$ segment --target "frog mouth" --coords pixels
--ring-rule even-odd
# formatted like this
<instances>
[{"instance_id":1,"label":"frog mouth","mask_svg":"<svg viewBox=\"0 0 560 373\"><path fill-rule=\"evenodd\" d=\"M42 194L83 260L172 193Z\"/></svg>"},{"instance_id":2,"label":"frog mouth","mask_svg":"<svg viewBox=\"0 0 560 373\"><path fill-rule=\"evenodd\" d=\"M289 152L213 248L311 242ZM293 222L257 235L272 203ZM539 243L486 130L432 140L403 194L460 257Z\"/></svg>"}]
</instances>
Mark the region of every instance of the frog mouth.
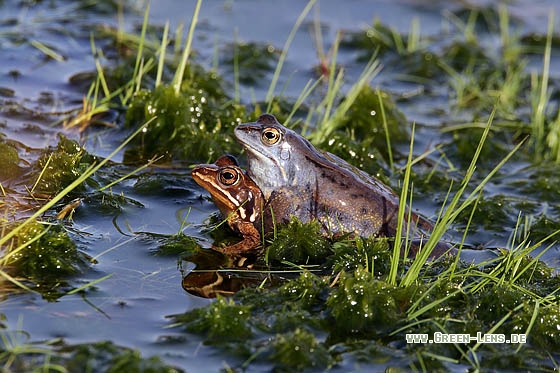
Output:
<instances>
[{"instance_id":1,"label":"frog mouth","mask_svg":"<svg viewBox=\"0 0 560 373\"><path fill-rule=\"evenodd\" d=\"M261 161L269 162L273 162L274 164L274 160L268 157L262 153L255 149L251 147L247 147L246 145L245 150L252 155L257 158Z\"/></svg>"},{"instance_id":2,"label":"frog mouth","mask_svg":"<svg viewBox=\"0 0 560 373\"><path fill-rule=\"evenodd\" d=\"M249 164L253 164L248 168L247 172L250 177L255 180L259 180L262 183L259 185L267 195L265 189L275 187L282 185L282 181L287 182L287 177L286 172L279 161L262 153L255 149L247 147L244 149L253 156L253 163L249 158ZM278 170L271 173L271 169ZM280 175L275 173L279 171ZM276 175L276 177L272 175Z\"/></svg>"}]
</instances>

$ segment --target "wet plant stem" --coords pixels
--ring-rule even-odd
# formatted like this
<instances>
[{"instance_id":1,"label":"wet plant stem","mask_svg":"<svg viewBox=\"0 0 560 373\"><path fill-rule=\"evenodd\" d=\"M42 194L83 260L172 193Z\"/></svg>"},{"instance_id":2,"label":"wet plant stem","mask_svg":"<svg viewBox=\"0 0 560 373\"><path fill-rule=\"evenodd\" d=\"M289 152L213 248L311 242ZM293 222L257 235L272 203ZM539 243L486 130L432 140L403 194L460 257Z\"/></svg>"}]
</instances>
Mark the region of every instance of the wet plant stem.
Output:
<instances>
[{"instance_id":1,"label":"wet plant stem","mask_svg":"<svg viewBox=\"0 0 560 373\"><path fill-rule=\"evenodd\" d=\"M180 92L182 83L187 64L187 62L190 52L195 29L197 22L202 0L197 0L186 41L186 43L180 63L173 80L173 85L177 96Z\"/></svg>"}]
</instances>

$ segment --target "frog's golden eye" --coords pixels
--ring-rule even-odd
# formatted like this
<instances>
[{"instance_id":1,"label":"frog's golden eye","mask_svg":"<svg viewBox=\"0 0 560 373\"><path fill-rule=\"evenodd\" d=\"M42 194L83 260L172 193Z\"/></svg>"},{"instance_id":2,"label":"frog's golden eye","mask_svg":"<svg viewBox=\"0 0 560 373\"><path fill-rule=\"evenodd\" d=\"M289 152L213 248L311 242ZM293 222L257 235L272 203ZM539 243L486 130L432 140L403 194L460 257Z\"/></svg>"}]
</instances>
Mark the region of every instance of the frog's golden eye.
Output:
<instances>
[{"instance_id":1,"label":"frog's golden eye","mask_svg":"<svg viewBox=\"0 0 560 373\"><path fill-rule=\"evenodd\" d=\"M220 171L218 176L219 180L223 185L230 186L235 184L239 181L240 177L240 176L239 172L235 169L231 168L228 167L221 170Z\"/></svg>"},{"instance_id":2,"label":"frog's golden eye","mask_svg":"<svg viewBox=\"0 0 560 373\"><path fill-rule=\"evenodd\" d=\"M262 131L261 136L263 142L268 145L273 145L280 141L281 137L281 134L279 130L273 127L270 127L266 128Z\"/></svg>"}]
</instances>

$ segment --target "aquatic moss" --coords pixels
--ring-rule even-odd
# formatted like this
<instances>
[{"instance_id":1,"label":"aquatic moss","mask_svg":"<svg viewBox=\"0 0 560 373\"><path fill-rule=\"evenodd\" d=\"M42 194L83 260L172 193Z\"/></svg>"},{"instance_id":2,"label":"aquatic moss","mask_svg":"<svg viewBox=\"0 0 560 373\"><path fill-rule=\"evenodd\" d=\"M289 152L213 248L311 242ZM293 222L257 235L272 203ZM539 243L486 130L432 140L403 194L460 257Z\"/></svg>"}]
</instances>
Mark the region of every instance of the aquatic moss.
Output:
<instances>
[{"instance_id":1,"label":"aquatic moss","mask_svg":"<svg viewBox=\"0 0 560 373\"><path fill-rule=\"evenodd\" d=\"M243 341L252 336L253 334L249 325L248 321L251 315L249 306L235 304L232 299L228 299L218 295L215 301L207 307L193 310L181 315L176 315L173 317L177 323L184 325L188 331L200 334L205 334L208 342L217 343L224 343L236 341Z\"/></svg>"},{"instance_id":2,"label":"aquatic moss","mask_svg":"<svg viewBox=\"0 0 560 373\"><path fill-rule=\"evenodd\" d=\"M466 225L470 219L470 230L473 231L480 227L497 232L503 232L508 228L515 227L515 219L518 212L514 207L511 201L508 201L504 195L495 195L497 196L485 197L480 198L476 206L476 210L471 218L472 209L466 209L457 217L456 222L457 223Z\"/></svg>"},{"instance_id":3,"label":"aquatic moss","mask_svg":"<svg viewBox=\"0 0 560 373\"><path fill-rule=\"evenodd\" d=\"M407 129L409 125L405 116L397 107L388 93L365 86L359 93L355 101L341 120L337 125L337 130L333 131L321 144L317 144L320 149L325 150L337 155L363 170L372 173L379 168L378 161L378 153L389 163L389 154L387 150L386 130L383 122L381 104L385 113L388 134L392 145L400 143L408 139Z\"/></svg>"},{"instance_id":4,"label":"aquatic moss","mask_svg":"<svg viewBox=\"0 0 560 373\"><path fill-rule=\"evenodd\" d=\"M19 163L20 160L18 152L16 148L8 143L0 142L0 163L2 166L0 169L0 180L5 180L13 177L19 174L20 170Z\"/></svg>"},{"instance_id":5,"label":"aquatic moss","mask_svg":"<svg viewBox=\"0 0 560 373\"><path fill-rule=\"evenodd\" d=\"M225 55L222 59L221 63L229 68L231 75L234 71L234 56L237 52L238 70L238 78L240 83L247 85L263 85L264 79L266 75L274 70L279 53L273 45L263 43L251 42L247 43L239 42L226 49ZM269 79L266 79L267 85Z\"/></svg>"},{"instance_id":6,"label":"aquatic moss","mask_svg":"<svg viewBox=\"0 0 560 373\"><path fill-rule=\"evenodd\" d=\"M36 221L20 227L12 249L23 246L22 250L15 252L9 256L9 264L14 266L18 275L27 278L37 281L52 280L60 279L78 273L80 267L85 264L85 260L73 241L61 225L46 225ZM40 236L36 241L26 244L37 237Z\"/></svg>"},{"instance_id":7,"label":"aquatic moss","mask_svg":"<svg viewBox=\"0 0 560 373\"><path fill-rule=\"evenodd\" d=\"M134 193L144 195L156 195L160 196L164 195L169 196L181 196L186 195L191 196L195 194L193 190L196 184L192 180L192 179L186 176L186 173L171 173L167 174L159 173L144 173L137 176L133 186Z\"/></svg>"},{"instance_id":8,"label":"aquatic moss","mask_svg":"<svg viewBox=\"0 0 560 373\"><path fill-rule=\"evenodd\" d=\"M488 5L484 6L477 6L473 7L471 6L461 7L452 11L453 15L466 24L472 23L476 31L480 33L495 33L499 32L500 19L499 8L495 6ZM518 27L522 21L516 17L510 15L508 17L512 27Z\"/></svg>"},{"instance_id":9,"label":"aquatic moss","mask_svg":"<svg viewBox=\"0 0 560 373\"><path fill-rule=\"evenodd\" d=\"M179 233L165 238L161 244L157 248L153 253L154 255L161 256L173 256L189 254L195 254L200 250L200 246L197 242L195 238L186 235L182 233Z\"/></svg>"},{"instance_id":10,"label":"aquatic moss","mask_svg":"<svg viewBox=\"0 0 560 373\"><path fill-rule=\"evenodd\" d=\"M553 233L557 231L556 235L549 239L549 242L553 242L557 241L560 236L560 222L556 219L550 217L544 214L540 214L535 217L535 221L531 224L530 229L529 236L532 242L538 242L544 239Z\"/></svg>"},{"instance_id":11,"label":"aquatic moss","mask_svg":"<svg viewBox=\"0 0 560 373\"><path fill-rule=\"evenodd\" d=\"M93 209L97 212L104 215L113 215L122 211L127 207L133 206L139 208L145 207L141 203L136 200L126 196L121 193L114 193L111 191L105 191L104 191L89 193L85 199L88 208Z\"/></svg>"},{"instance_id":12,"label":"aquatic moss","mask_svg":"<svg viewBox=\"0 0 560 373\"><path fill-rule=\"evenodd\" d=\"M132 100L126 114L126 125L130 127L136 127L151 119L154 119L142 134L133 141L133 146L128 148L124 160L133 162L151 158L155 155L165 155L169 157L196 162L208 162L215 159L221 154L231 152L236 148L233 133L234 127L241 122L246 115L244 107L233 103L226 97L216 98L195 84L184 84L180 94L176 94L174 87L162 85L151 91L143 90L136 93Z\"/></svg>"},{"instance_id":13,"label":"aquatic moss","mask_svg":"<svg viewBox=\"0 0 560 373\"><path fill-rule=\"evenodd\" d=\"M389 136L392 142L400 142L408 140L407 132L408 122L404 114L400 111L388 92L370 87L371 86L367 85L361 89L352 105L341 123L341 128L348 127L352 128L355 136L360 139L368 139L371 144L379 148L386 146L385 137L385 128L383 122L381 105L383 105Z\"/></svg>"},{"instance_id":14,"label":"aquatic moss","mask_svg":"<svg viewBox=\"0 0 560 373\"><path fill-rule=\"evenodd\" d=\"M297 302L297 307L308 310L312 310L322 305L328 296L329 291L329 282L327 277L316 275L308 271L303 271L298 278L287 282L278 288L278 295L288 302L292 303Z\"/></svg>"},{"instance_id":15,"label":"aquatic moss","mask_svg":"<svg viewBox=\"0 0 560 373\"><path fill-rule=\"evenodd\" d=\"M512 186L519 188L524 195L532 196L536 199L546 201L553 201L555 202L560 200L560 189L556 187L560 184L560 173L558 173L558 166L554 164L543 164L536 168L527 171L526 177L511 183Z\"/></svg>"},{"instance_id":16,"label":"aquatic moss","mask_svg":"<svg viewBox=\"0 0 560 373\"><path fill-rule=\"evenodd\" d=\"M288 224L280 227L274 240L267 248L268 252L268 258L272 260L279 261L289 260L290 262L302 264L310 262L322 261L325 257L331 253L331 247L329 243L321 234L321 228L318 221L312 221L308 223L303 223L293 216Z\"/></svg>"},{"instance_id":17,"label":"aquatic moss","mask_svg":"<svg viewBox=\"0 0 560 373\"><path fill-rule=\"evenodd\" d=\"M463 169L466 169L472 160L472 158L475 153L484 129L476 128L470 128L467 130L458 130L453 132L453 143L445 146L444 149L446 156L460 164ZM503 159L504 155L508 152L506 144L510 141L506 137L510 135L506 133L494 133L487 138L483 147L480 153L480 159L484 159L483 163L477 164L477 170L481 175L486 176L489 171L494 168L497 163Z\"/></svg>"},{"instance_id":18,"label":"aquatic moss","mask_svg":"<svg viewBox=\"0 0 560 373\"><path fill-rule=\"evenodd\" d=\"M387 238L370 238L366 239L359 237L352 239L346 239L333 243L334 254L328 258L329 268L332 268L333 273L337 273L342 270L348 272L353 272L360 266L369 269L378 279L388 274L390 267L390 261L391 255Z\"/></svg>"},{"instance_id":19,"label":"aquatic moss","mask_svg":"<svg viewBox=\"0 0 560 373\"><path fill-rule=\"evenodd\" d=\"M544 52L546 45L547 36L540 33L529 33L520 37L520 41L523 45L525 53L531 53L540 55L544 54ZM554 48L560 48L560 36L557 32L551 36L551 46Z\"/></svg>"},{"instance_id":20,"label":"aquatic moss","mask_svg":"<svg viewBox=\"0 0 560 373\"><path fill-rule=\"evenodd\" d=\"M390 27L375 19L373 25L362 31L345 33L341 43L342 48L356 50L358 55L357 60L361 62L367 62L375 55L384 61L383 66L390 71L397 71L401 76L405 75L433 79L441 82L442 70L439 64L440 57L435 53L424 49L420 43L409 48L409 38L400 33L397 29Z\"/></svg>"},{"instance_id":21,"label":"aquatic moss","mask_svg":"<svg viewBox=\"0 0 560 373\"><path fill-rule=\"evenodd\" d=\"M74 140L69 139L59 133L59 141L55 149L51 149L38 159L35 169L36 181L35 191L40 193L51 194L55 194L61 191L67 186L80 177L84 172L96 159L88 153Z\"/></svg>"},{"instance_id":22,"label":"aquatic moss","mask_svg":"<svg viewBox=\"0 0 560 373\"><path fill-rule=\"evenodd\" d=\"M552 304L548 306L540 306L538 313L528 335L528 341L533 347L545 350L551 352L560 353L560 340L558 337L560 334L560 309L557 304ZM526 333L533 317L535 309L533 303L525 302L523 311L515 315L513 319L514 328L512 333Z\"/></svg>"},{"instance_id":23,"label":"aquatic moss","mask_svg":"<svg viewBox=\"0 0 560 373\"><path fill-rule=\"evenodd\" d=\"M488 64L491 60L481 45L473 41L455 40L444 48L443 54L445 62L450 66L459 71L464 71L477 65L481 65L485 63L485 67L489 72L487 63Z\"/></svg>"},{"instance_id":24,"label":"aquatic moss","mask_svg":"<svg viewBox=\"0 0 560 373\"><path fill-rule=\"evenodd\" d=\"M340 334L349 336L354 335L374 335L390 328L397 322L401 313L392 294L394 293L395 287L383 281L375 279L373 275L362 267L358 267L352 276L343 272L340 277L338 285L332 292L327 300L327 304L334 320L335 331Z\"/></svg>"},{"instance_id":25,"label":"aquatic moss","mask_svg":"<svg viewBox=\"0 0 560 373\"><path fill-rule=\"evenodd\" d=\"M300 371L304 369L325 369L333 365L334 361L324 344L317 341L314 334L301 328L297 328L293 332L277 335L272 343L270 359L276 364L275 371L286 372Z\"/></svg>"},{"instance_id":26,"label":"aquatic moss","mask_svg":"<svg viewBox=\"0 0 560 373\"><path fill-rule=\"evenodd\" d=\"M390 52L394 53L398 53L401 46L397 45L396 40L402 41L402 37L396 30L385 25L379 19L375 19L372 26L367 28L365 31L353 32L349 32L345 34L341 41L341 47L343 48L359 50L358 61L367 62L375 52L382 56ZM406 48L406 41L401 47Z\"/></svg>"},{"instance_id":27,"label":"aquatic moss","mask_svg":"<svg viewBox=\"0 0 560 373\"><path fill-rule=\"evenodd\" d=\"M345 160L349 163L371 174L377 174L381 172L382 168L381 164L385 164L383 155L381 153L377 148L368 148L362 145L362 141L354 137L350 129L345 131L337 131L330 135L328 139L317 145L318 148L333 154Z\"/></svg>"},{"instance_id":28,"label":"aquatic moss","mask_svg":"<svg viewBox=\"0 0 560 373\"><path fill-rule=\"evenodd\" d=\"M518 306L524 302L529 300L528 297L521 292L510 287L498 285L486 288L477 296L476 317L484 322L491 323L501 319L503 317L509 312L514 310Z\"/></svg>"},{"instance_id":29,"label":"aquatic moss","mask_svg":"<svg viewBox=\"0 0 560 373\"><path fill-rule=\"evenodd\" d=\"M413 51L415 52L410 52L405 56L396 56L391 58L387 63L388 65L393 67L397 71L402 74L406 74L409 80L410 76L420 78L429 79L435 82L444 82L444 76L440 61L441 57L436 53L429 51Z\"/></svg>"},{"instance_id":30,"label":"aquatic moss","mask_svg":"<svg viewBox=\"0 0 560 373\"><path fill-rule=\"evenodd\" d=\"M101 372L114 373L126 371L129 372L169 372L167 373L181 372L182 370L163 363L159 357L143 358L138 351L116 345L111 342L97 342L97 343L63 347L62 351L70 355L63 358L62 355L55 355L54 360L65 367L70 372Z\"/></svg>"},{"instance_id":31,"label":"aquatic moss","mask_svg":"<svg viewBox=\"0 0 560 373\"><path fill-rule=\"evenodd\" d=\"M553 269L540 260L535 261L533 257L529 255L525 255L517 259L516 267L510 268L507 274L502 275L504 278L513 280L515 277L515 284L528 290L540 297L546 297L556 292L560 289L560 276L554 273Z\"/></svg>"}]
</instances>

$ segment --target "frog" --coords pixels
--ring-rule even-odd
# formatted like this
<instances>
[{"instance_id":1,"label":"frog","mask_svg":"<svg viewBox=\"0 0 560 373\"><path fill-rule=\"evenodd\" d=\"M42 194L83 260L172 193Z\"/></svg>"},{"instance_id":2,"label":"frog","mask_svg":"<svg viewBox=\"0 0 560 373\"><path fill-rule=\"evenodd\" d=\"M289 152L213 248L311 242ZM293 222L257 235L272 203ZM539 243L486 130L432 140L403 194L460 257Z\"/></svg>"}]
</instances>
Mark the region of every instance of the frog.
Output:
<instances>
[{"instance_id":1,"label":"frog","mask_svg":"<svg viewBox=\"0 0 560 373\"><path fill-rule=\"evenodd\" d=\"M324 235L356 234L363 237L394 237L396 233L399 207L399 197L387 186L375 177L353 166L335 155L317 149L303 136L279 123L272 114L263 114L254 122L239 124L234 130L235 137L246 152L248 164L247 174L259 186L268 206L272 209L275 223L285 224L294 216L303 222L319 220ZM433 226L426 218L408 210L406 216L410 216L410 227L403 227L403 234L410 233L415 242L424 242ZM438 244L432 255L441 255L451 248L446 244Z\"/></svg>"},{"instance_id":2,"label":"frog","mask_svg":"<svg viewBox=\"0 0 560 373\"><path fill-rule=\"evenodd\" d=\"M203 164L195 166L190 173L194 181L208 191L231 229L241 234L243 238L240 242L229 246L212 246L213 249L229 256L241 256L258 252L261 241L261 232L258 228L260 224L265 201L261 190L239 165L237 159L231 155L224 155L217 159L214 164Z\"/></svg>"}]
</instances>

